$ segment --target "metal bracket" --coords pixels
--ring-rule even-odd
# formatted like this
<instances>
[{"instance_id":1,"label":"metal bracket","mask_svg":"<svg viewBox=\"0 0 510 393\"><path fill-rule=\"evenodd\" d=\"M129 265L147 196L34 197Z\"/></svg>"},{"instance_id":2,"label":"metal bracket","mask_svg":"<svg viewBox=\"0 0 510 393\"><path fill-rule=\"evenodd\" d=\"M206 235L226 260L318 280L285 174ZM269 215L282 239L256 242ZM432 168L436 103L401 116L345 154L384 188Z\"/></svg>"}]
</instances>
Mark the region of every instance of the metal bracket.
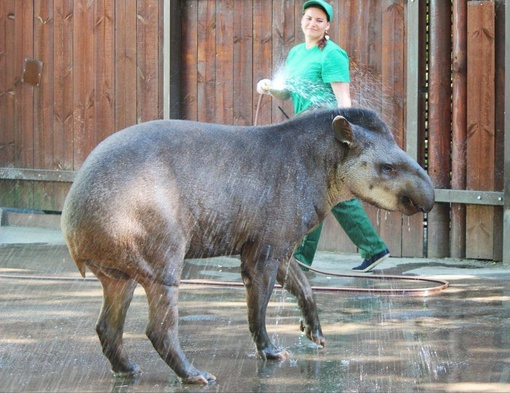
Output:
<instances>
[{"instance_id":1,"label":"metal bracket","mask_svg":"<svg viewBox=\"0 0 510 393\"><path fill-rule=\"evenodd\" d=\"M435 202L455 203L464 204L489 205L494 206L504 206L504 192L486 191L460 190L444 189L435 189Z\"/></svg>"}]
</instances>

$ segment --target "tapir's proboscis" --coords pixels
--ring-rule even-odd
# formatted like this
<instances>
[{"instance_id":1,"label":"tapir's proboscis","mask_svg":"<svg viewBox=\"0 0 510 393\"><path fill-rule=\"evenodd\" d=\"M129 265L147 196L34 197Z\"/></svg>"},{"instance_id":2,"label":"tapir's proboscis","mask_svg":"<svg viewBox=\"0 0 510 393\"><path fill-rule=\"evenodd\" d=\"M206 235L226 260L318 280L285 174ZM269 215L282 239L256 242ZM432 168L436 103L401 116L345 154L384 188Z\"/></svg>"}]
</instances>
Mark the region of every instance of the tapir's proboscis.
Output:
<instances>
[{"instance_id":1,"label":"tapir's proboscis","mask_svg":"<svg viewBox=\"0 0 510 393\"><path fill-rule=\"evenodd\" d=\"M264 359L285 359L286 352L272 343L266 330L266 309L276 280L296 297L302 314L301 328L310 340L321 346L325 345L312 290L303 272L292 257L295 247L306 234L323 220L336 203L356 197L380 208L409 215L432 210L435 190L427 173L398 146L387 126L373 111L358 108L312 111L279 124L264 126L229 126L181 120L158 120L135 125L113 134L96 147L82 165L66 199L62 216L62 229L72 257L83 277L87 268L101 281L104 301L95 329L115 375L128 376L139 374L141 369L130 361L123 347L123 331L126 314L136 285L140 284L146 292L149 310L147 335L162 358L185 383L209 383L216 377L191 365L180 347L178 336L178 291L184 259L240 254L241 274L247 295L249 329L259 355Z\"/></svg>"}]
</instances>

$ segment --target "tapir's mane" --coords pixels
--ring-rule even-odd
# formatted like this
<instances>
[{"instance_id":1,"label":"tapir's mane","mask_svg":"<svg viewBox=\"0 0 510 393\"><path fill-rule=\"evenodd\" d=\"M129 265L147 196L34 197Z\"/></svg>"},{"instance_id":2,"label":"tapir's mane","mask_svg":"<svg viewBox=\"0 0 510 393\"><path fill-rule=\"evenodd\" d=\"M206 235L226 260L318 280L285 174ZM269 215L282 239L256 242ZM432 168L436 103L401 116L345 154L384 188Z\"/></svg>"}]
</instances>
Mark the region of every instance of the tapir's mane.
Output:
<instances>
[{"instance_id":1,"label":"tapir's mane","mask_svg":"<svg viewBox=\"0 0 510 393\"><path fill-rule=\"evenodd\" d=\"M349 122L353 124L358 125L368 130L376 132L385 133L389 133L388 127L382 120L376 112L372 110L364 108L347 108L343 109L339 109L338 113L345 117Z\"/></svg>"},{"instance_id":2,"label":"tapir's mane","mask_svg":"<svg viewBox=\"0 0 510 393\"><path fill-rule=\"evenodd\" d=\"M297 116L296 119L301 118L308 122L317 124L323 121L331 123L336 116L340 115L346 118L351 123L357 125L374 132L384 134L391 134L388 127L376 112L370 109L358 107L351 108L322 109L306 112Z\"/></svg>"}]
</instances>

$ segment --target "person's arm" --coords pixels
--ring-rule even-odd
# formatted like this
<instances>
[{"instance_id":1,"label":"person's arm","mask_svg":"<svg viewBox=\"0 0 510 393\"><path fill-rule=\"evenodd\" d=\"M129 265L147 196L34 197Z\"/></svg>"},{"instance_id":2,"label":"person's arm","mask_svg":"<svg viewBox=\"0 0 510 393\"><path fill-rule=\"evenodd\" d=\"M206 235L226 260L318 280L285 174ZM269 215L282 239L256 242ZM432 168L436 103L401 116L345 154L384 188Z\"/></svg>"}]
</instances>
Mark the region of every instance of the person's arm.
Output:
<instances>
[{"instance_id":1,"label":"person's arm","mask_svg":"<svg viewBox=\"0 0 510 393\"><path fill-rule=\"evenodd\" d=\"M332 89L337 101L338 107L351 107L352 103L351 104L350 91L350 84L345 82L332 82L331 85Z\"/></svg>"},{"instance_id":2,"label":"person's arm","mask_svg":"<svg viewBox=\"0 0 510 393\"><path fill-rule=\"evenodd\" d=\"M284 87L280 89L276 89L272 88L272 81L268 79L264 79L260 81L259 81L257 85L257 92L260 94L268 94L278 99L282 100L286 100L290 98L290 94L288 90Z\"/></svg>"},{"instance_id":3,"label":"person's arm","mask_svg":"<svg viewBox=\"0 0 510 393\"><path fill-rule=\"evenodd\" d=\"M280 100L284 101L289 99L290 98L290 94L288 90L284 88L283 90L273 89L271 88L269 91L270 94L274 97Z\"/></svg>"}]
</instances>

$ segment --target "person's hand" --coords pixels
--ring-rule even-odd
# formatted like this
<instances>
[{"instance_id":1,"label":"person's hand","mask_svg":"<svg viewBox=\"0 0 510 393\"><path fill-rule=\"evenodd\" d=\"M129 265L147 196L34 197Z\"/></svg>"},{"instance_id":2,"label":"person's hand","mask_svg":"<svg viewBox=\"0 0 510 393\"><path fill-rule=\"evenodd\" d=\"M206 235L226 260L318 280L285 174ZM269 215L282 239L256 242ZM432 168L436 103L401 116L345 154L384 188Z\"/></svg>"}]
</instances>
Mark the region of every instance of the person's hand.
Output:
<instances>
[{"instance_id":1,"label":"person's hand","mask_svg":"<svg viewBox=\"0 0 510 393\"><path fill-rule=\"evenodd\" d=\"M270 94L270 91L272 83L271 80L267 79L262 79L264 80L260 80L257 84L257 92L260 94Z\"/></svg>"}]
</instances>

